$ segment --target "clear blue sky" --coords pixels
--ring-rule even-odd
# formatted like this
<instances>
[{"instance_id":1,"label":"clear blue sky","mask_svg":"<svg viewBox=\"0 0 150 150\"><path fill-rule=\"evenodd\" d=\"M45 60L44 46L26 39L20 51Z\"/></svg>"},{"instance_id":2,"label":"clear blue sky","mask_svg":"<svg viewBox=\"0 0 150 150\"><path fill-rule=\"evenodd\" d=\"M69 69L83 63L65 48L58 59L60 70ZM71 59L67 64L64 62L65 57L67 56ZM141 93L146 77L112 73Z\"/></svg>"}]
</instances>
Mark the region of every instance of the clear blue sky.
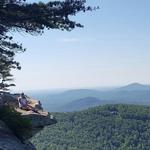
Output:
<instances>
[{"instance_id":1,"label":"clear blue sky","mask_svg":"<svg viewBox=\"0 0 150 150\"><path fill-rule=\"evenodd\" d=\"M46 31L42 36L32 36L25 34L15 34L15 40L22 43L27 49L26 53L18 54L16 58L21 64L23 70L19 71L13 71L16 85L16 89L22 90L39 89L73 88L74 88L122 85L132 82L138 82L148 84L150 84L150 16L150 0L89 0L88 2L92 5L99 5L101 9L94 12L82 13L77 15L74 20L81 22L85 27L81 29L78 28L71 32L65 32L53 30ZM31 2L33 1L29 0L27 1Z\"/></svg>"}]
</instances>

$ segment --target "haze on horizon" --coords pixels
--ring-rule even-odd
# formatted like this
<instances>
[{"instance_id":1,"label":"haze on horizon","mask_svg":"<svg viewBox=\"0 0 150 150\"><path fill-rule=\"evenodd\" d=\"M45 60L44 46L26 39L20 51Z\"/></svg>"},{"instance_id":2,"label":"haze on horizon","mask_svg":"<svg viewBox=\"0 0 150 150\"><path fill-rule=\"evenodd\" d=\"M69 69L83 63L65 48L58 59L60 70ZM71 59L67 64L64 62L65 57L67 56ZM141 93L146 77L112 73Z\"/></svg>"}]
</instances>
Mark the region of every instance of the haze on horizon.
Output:
<instances>
[{"instance_id":1,"label":"haze on horizon","mask_svg":"<svg viewBox=\"0 0 150 150\"><path fill-rule=\"evenodd\" d=\"M15 38L19 43L23 43L23 46L28 50L24 53L17 55L16 59L21 63L22 69L21 71L13 71L16 85L15 90L47 89L68 88L97 87L116 86L125 85L130 83L137 82L144 84L150 84L150 59L150 17L149 19L150 11L149 7L150 5L150 0L127 0L123 1L117 0L88 0L88 3L93 6L98 5L100 6L100 10L81 14L78 14L75 19L84 25L84 28L79 28L70 32L54 30L47 31L41 36L32 36L25 34L19 34L15 33ZM31 2L33 0L27 0Z\"/></svg>"}]
</instances>

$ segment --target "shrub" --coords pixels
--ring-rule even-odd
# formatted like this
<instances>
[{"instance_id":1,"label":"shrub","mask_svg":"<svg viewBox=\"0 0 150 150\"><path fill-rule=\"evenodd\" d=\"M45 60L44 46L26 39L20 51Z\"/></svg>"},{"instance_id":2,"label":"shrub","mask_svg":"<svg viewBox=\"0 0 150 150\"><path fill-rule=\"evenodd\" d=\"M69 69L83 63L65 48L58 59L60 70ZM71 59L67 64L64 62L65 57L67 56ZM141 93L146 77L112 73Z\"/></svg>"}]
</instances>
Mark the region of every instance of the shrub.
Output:
<instances>
[{"instance_id":1,"label":"shrub","mask_svg":"<svg viewBox=\"0 0 150 150\"><path fill-rule=\"evenodd\" d=\"M1 106L0 109L0 120L2 120L8 127L18 138L22 140L30 136L31 134L32 124L31 126L31 121L28 119L23 118L20 113L19 113L13 108L9 106Z\"/></svg>"}]
</instances>

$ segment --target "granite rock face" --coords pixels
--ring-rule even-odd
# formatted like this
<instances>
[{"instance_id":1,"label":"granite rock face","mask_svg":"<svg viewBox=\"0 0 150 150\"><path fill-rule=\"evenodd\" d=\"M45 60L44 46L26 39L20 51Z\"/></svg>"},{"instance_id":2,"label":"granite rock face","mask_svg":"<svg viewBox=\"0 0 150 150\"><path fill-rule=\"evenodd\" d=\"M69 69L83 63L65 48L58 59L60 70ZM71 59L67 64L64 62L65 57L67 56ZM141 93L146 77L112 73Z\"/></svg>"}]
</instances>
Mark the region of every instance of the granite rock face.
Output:
<instances>
[{"instance_id":1,"label":"granite rock face","mask_svg":"<svg viewBox=\"0 0 150 150\"><path fill-rule=\"evenodd\" d=\"M41 110L37 111L40 113L31 112L33 111L23 111L22 114L23 117L28 119L31 120L32 126L32 136L33 136L38 132L44 128L46 126L47 126L57 123L56 119L49 113L45 111L39 111ZM20 111L19 109L18 111Z\"/></svg>"}]
</instances>

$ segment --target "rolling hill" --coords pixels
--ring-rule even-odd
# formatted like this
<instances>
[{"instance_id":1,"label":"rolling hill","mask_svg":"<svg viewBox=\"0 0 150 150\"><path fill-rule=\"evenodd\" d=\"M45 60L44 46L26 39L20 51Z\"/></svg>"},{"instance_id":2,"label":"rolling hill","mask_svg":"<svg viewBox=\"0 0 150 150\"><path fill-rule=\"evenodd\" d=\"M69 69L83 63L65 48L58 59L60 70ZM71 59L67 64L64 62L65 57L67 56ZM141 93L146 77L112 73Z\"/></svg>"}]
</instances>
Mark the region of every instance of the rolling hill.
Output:
<instances>
[{"instance_id":1,"label":"rolling hill","mask_svg":"<svg viewBox=\"0 0 150 150\"><path fill-rule=\"evenodd\" d=\"M86 98L82 98L78 100L73 101L62 107L61 111L65 112L74 111L84 110L85 109L99 105L104 103L105 102L101 101L98 99L94 97L84 97Z\"/></svg>"}]
</instances>

